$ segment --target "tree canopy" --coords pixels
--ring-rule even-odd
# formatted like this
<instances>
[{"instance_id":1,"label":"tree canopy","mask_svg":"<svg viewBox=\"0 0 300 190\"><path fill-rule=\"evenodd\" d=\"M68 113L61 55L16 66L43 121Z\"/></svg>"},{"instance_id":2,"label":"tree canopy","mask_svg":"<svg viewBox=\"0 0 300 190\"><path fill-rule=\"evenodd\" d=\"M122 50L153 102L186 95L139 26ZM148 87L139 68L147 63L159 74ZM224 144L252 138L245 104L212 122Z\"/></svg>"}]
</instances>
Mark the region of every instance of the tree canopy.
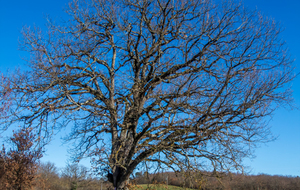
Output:
<instances>
[{"instance_id":1,"label":"tree canopy","mask_svg":"<svg viewBox=\"0 0 300 190\"><path fill-rule=\"evenodd\" d=\"M281 30L273 20L266 18L258 12L248 10L241 4L230 1L222 1L215 4L209 0L88 0L72 2L67 12L71 19L59 24L49 22L47 31L43 32L37 28L24 28L22 48L30 53L27 71L20 71L9 76L10 111L3 118L5 128L14 123L21 123L39 130L40 140L47 142L55 132L70 126L72 131L65 140L76 142L75 157L79 159L83 157L94 157L100 170L109 173L114 186L120 189L125 188L125 182L136 167L144 161L156 163L178 170L207 168L223 171L233 168L240 169L241 159L251 154L250 147L269 140L269 127L265 124L266 118L277 106L289 102L291 97L289 89L284 85L293 79L293 67L284 43L279 37ZM7 88L7 84L3 83L2 94Z\"/></svg>"}]
</instances>

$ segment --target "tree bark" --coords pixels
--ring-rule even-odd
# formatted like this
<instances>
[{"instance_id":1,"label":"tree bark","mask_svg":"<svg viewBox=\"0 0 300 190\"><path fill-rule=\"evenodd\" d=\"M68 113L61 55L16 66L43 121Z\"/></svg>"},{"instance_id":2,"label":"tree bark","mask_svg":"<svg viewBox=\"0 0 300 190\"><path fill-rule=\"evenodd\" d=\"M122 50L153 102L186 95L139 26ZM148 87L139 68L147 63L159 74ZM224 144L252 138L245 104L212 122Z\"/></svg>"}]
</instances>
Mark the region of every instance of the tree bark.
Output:
<instances>
[{"instance_id":1,"label":"tree bark","mask_svg":"<svg viewBox=\"0 0 300 190\"><path fill-rule=\"evenodd\" d=\"M123 169L119 167L117 167L113 175L113 179L114 181L113 183L116 190L128 190L128 187L126 187L130 175L126 174L124 170L125 169Z\"/></svg>"}]
</instances>

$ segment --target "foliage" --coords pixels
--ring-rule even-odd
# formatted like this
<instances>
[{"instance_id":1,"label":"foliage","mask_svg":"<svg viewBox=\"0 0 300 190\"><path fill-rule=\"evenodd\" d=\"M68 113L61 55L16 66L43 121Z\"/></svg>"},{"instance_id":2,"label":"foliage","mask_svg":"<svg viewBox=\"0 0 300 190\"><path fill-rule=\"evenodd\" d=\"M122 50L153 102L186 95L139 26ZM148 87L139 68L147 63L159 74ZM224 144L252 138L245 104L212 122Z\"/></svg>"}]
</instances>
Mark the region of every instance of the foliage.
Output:
<instances>
[{"instance_id":1,"label":"foliage","mask_svg":"<svg viewBox=\"0 0 300 190\"><path fill-rule=\"evenodd\" d=\"M145 161L176 170L203 170L228 171L234 169L242 169L241 162L243 158L252 154L251 150L257 143L271 141L270 130L265 124L266 117L272 113L277 106L290 102L290 91L285 85L293 79L293 68L284 43L279 38L281 30L274 21L265 18L255 11L246 10L241 4L225 0L215 5L211 0L88 0L72 2L68 11L71 19L59 25L50 22L48 30L44 33L37 29L24 28L22 48L30 53L31 57L28 61L30 68L25 72L17 72L9 78L9 90L12 101L8 114L3 121L4 128L15 123L21 123L37 129L41 141L47 142L57 129L72 127L72 131L65 140L75 142L74 156L77 160L86 157L93 157L98 171L109 175L110 180L117 189L124 189L132 172ZM2 85L2 95L8 87Z\"/></svg>"},{"instance_id":2,"label":"foliage","mask_svg":"<svg viewBox=\"0 0 300 190\"><path fill-rule=\"evenodd\" d=\"M1 185L0 189L13 190L22 190L29 189L33 184L36 175L38 160L42 157L42 153L41 149L35 150L34 144L36 140L31 128L22 128L15 132L14 133L10 140L14 148L7 151L4 146L0 152L1 171L0 174Z\"/></svg>"}]
</instances>

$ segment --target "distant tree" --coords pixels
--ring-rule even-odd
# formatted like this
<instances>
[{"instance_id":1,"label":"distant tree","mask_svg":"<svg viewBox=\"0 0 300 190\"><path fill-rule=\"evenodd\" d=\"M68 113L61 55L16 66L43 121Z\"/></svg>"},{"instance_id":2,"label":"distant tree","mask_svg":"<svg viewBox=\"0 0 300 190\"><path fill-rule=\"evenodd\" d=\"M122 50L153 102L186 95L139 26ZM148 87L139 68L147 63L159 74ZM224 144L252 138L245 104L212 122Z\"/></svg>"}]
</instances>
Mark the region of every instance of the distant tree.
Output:
<instances>
[{"instance_id":1,"label":"distant tree","mask_svg":"<svg viewBox=\"0 0 300 190\"><path fill-rule=\"evenodd\" d=\"M35 136L32 132L32 128L22 128L14 133L10 140L12 144L13 148L8 151L7 152L4 146L0 152L1 171L2 170L0 175L1 179L1 185L0 189L11 190L24 190L29 188L33 186L34 178L35 180L38 165L38 161L42 156L41 148L36 150L34 148Z\"/></svg>"},{"instance_id":2,"label":"distant tree","mask_svg":"<svg viewBox=\"0 0 300 190\"><path fill-rule=\"evenodd\" d=\"M46 163L41 163L38 165L36 181L36 189L40 190L47 190L51 189L52 190L61 190L63 189L60 184L60 180L58 171L54 163L48 162Z\"/></svg>"},{"instance_id":3,"label":"distant tree","mask_svg":"<svg viewBox=\"0 0 300 190\"><path fill-rule=\"evenodd\" d=\"M68 180L69 184L71 190L81 189L83 187L84 189L88 187L89 186L89 182L93 182L91 174L88 170L87 167L81 165L75 164L68 164L62 171L62 178L64 178Z\"/></svg>"},{"instance_id":4,"label":"distant tree","mask_svg":"<svg viewBox=\"0 0 300 190\"><path fill-rule=\"evenodd\" d=\"M233 1L219 1L216 5L210 0L87 0L74 2L68 11L71 18L60 26L49 23L48 31L44 33L37 29L24 29L23 49L31 53L27 71L14 73L10 80L10 89L14 104L12 105L4 127L17 122L23 122L27 125L39 129L40 140L48 140L55 129L73 126L72 131L66 139L77 142L74 151L75 157L79 159L85 156L96 156L99 170L108 173L116 189L126 189L126 182L134 170L144 161L179 170L211 169L217 172L232 169L241 169L242 158L251 155L250 148L261 142L266 142L270 139L269 128L265 125L266 117L272 113L278 105L282 105L289 102L291 97L289 89L285 85L293 79L293 67L284 44L279 37L281 30L274 21L265 18L258 12L248 10Z\"/></svg>"},{"instance_id":5,"label":"distant tree","mask_svg":"<svg viewBox=\"0 0 300 190\"><path fill-rule=\"evenodd\" d=\"M141 172L136 172L135 175L136 179L137 178L143 177L143 173Z\"/></svg>"}]
</instances>

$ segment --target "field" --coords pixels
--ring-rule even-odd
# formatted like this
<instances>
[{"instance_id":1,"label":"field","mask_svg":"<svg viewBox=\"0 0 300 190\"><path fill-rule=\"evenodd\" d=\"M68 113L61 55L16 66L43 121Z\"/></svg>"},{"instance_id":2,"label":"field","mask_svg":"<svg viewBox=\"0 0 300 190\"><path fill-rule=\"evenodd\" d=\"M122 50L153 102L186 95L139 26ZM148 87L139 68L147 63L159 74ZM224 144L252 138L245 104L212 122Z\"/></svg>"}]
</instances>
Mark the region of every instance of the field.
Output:
<instances>
[{"instance_id":1,"label":"field","mask_svg":"<svg viewBox=\"0 0 300 190\"><path fill-rule=\"evenodd\" d=\"M133 188L131 189L136 190L193 190L188 188L183 188L175 186L170 185L166 186L168 185L155 184L157 185L149 185L146 184L142 185L137 185Z\"/></svg>"}]
</instances>

